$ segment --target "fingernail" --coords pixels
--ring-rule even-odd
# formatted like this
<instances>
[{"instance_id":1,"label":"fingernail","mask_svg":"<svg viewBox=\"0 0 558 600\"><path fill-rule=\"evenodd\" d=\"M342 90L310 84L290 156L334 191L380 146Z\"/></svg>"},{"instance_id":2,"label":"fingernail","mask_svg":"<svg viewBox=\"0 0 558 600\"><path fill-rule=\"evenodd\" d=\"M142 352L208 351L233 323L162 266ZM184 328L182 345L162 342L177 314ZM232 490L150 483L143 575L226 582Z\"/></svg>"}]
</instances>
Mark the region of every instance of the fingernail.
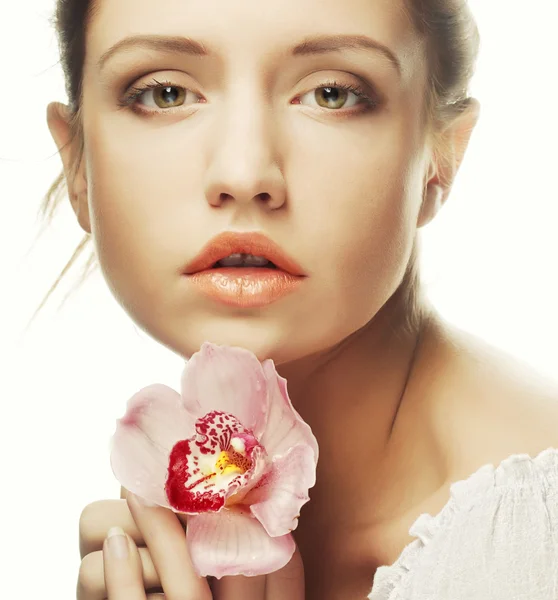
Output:
<instances>
[{"instance_id":1,"label":"fingernail","mask_svg":"<svg viewBox=\"0 0 558 600\"><path fill-rule=\"evenodd\" d=\"M124 531L119 527L113 527L108 531L107 540L109 550L114 557L120 559L128 558L128 542Z\"/></svg>"}]
</instances>

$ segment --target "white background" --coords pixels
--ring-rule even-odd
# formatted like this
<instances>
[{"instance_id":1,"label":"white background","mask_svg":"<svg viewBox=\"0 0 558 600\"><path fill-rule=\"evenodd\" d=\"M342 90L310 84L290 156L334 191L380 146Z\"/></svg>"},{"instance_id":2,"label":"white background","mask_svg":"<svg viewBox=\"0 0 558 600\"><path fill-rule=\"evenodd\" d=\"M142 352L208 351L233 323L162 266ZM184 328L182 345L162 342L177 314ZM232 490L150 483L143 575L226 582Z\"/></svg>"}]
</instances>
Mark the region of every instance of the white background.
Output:
<instances>
[{"instance_id":1,"label":"white background","mask_svg":"<svg viewBox=\"0 0 558 600\"><path fill-rule=\"evenodd\" d=\"M7 598L73 598L79 565L78 522L81 509L92 500L118 497L119 487L109 467L109 439L129 397L140 388L157 381L177 388L183 362L139 331L111 296L98 271L57 313L58 305L78 275L83 262L79 262L29 330L24 332L27 322L79 242L82 232L66 200L52 227L33 245L40 223L35 219L40 200L62 167L46 125L46 105L51 100L66 101L54 33L48 21L54 0L0 0L0 265L1 279L0 344L0 379L4 412L0 420L1 468L2 595ZM557 39L558 5L555 0L473 0L470 4L477 18L483 41L472 92L482 103L482 115L450 199L436 220L423 230L423 276L431 299L446 318L521 358L556 380L558 325L558 288L556 280L558 201L557 182L558 158Z\"/></svg>"}]
</instances>

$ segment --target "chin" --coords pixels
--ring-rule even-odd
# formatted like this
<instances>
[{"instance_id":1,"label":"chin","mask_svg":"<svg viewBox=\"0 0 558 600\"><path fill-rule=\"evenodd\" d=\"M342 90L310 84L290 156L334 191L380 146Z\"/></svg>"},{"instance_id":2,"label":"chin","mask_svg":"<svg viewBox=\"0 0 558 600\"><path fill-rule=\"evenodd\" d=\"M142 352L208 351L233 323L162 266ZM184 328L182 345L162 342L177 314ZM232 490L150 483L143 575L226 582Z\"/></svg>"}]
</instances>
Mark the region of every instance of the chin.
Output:
<instances>
[{"instance_id":1,"label":"chin","mask_svg":"<svg viewBox=\"0 0 558 600\"><path fill-rule=\"evenodd\" d=\"M254 353L260 362L271 358L276 365L301 358L305 354L298 349L287 332L287 328L277 323L267 323L234 317L227 319L220 318L200 319L173 327L162 335L156 336L159 341L187 360L200 349L202 344L207 341L217 345L241 347Z\"/></svg>"}]
</instances>

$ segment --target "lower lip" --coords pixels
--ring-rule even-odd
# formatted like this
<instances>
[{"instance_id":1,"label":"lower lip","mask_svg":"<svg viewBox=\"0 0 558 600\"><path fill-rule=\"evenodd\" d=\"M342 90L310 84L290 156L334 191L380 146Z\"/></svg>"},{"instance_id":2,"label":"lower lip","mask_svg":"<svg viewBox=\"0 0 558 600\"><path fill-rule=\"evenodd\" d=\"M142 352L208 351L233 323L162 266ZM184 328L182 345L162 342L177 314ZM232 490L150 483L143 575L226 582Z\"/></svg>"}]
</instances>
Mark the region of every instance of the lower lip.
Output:
<instances>
[{"instance_id":1,"label":"lower lip","mask_svg":"<svg viewBox=\"0 0 558 600\"><path fill-rule=\"evenodd\" d=\"M210 298L228 306L248 308L256 308L266 306L297 290L305 277L292 275L282 270L261 268L221 268L209 269L188 275L187 278L201 293Z\"/></svg>"}]
</instances>

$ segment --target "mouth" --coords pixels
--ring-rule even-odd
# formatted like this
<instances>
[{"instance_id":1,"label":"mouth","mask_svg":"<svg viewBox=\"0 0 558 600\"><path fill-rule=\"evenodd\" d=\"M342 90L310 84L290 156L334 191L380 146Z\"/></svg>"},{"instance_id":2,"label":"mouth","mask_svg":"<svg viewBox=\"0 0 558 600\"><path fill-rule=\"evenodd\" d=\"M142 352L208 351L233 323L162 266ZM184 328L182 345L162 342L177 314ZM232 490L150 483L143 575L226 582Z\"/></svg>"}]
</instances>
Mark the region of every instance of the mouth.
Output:
<instances>
[{"instance_id":1,"label":"mouth","mask_svg":"<svg viewBox=\"0 0 558 600\"><path fill-rule=\"evenodd\" d=\"M223 232L212 239L190 263L185 268L182 274L189 275L209 270L246 269L254 269L282 271L293 276L305 277L302 267L279 246L264 234L256 232L250 233Z\"/></svg>"},{"instance_id":2,"label":"mouth","mask_svg":"<svg viewBox=\"0 0 558 600\"><path fill-rule=\"evenodd\" d=\"M210 269L243 268L274 269L279 269L273 262L262 256L256 256L251 254L241 253L234 253L216 262Z\"/></svg>"}]
</instances>

